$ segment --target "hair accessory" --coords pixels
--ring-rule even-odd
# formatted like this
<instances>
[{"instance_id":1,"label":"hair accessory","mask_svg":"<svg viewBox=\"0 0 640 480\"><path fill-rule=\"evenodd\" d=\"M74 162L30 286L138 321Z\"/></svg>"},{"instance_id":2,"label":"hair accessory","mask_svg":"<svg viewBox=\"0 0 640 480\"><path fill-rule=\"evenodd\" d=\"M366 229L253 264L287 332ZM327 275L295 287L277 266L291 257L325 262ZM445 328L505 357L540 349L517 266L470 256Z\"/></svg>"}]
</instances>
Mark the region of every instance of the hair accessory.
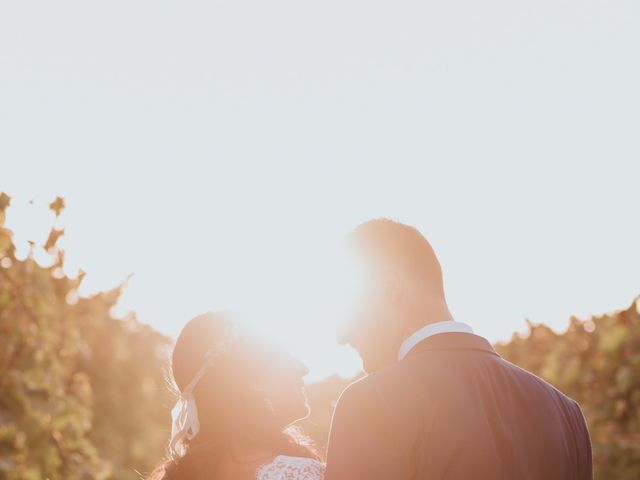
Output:
<instances>
[{"instance_id":1,"label":"hair accessory","mask_svg":"<svg viewBox=\"0 0 640 480\"><path fill-rule=\"evenodd\" d=\"M182 390L178 399L171 412L172 418L172 427L171 438L169 444L169 453L173 459L183 456L186 451L186 442L194 438L199 431L200 427L196 403L193 393L195 387L206 372L208 367L212 365L215 360L228 351L231 344L236 337L236 332L230 326L225 333L224 338L206 352L204 362L187 386Z\"/></svg>"}]
</instances>

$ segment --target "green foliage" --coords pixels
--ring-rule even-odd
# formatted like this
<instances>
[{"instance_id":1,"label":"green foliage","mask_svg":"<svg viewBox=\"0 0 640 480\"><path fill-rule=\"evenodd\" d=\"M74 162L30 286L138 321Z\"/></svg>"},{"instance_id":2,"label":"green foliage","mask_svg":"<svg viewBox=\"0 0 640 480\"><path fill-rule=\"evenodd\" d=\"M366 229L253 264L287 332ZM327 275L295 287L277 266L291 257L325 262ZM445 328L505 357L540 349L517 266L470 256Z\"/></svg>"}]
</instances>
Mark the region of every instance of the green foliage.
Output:
<instances>
[{"instance_id":1,"label":"green foliage","mask_svg":"<svg viewBox=\"0 0 640 480\"><path fill-rule=\"evenodd\" d=\"M75 324L74 308L65 301L68 294L76 290L79 281L61 276L61 263L57 261L50 267L42 268L30 257L23 261L17 261L10 231L1 227L0 270L0 477L10 479L63 479L106 478L108 470L88 436L91 426L92 392L88 376L78 369L77 359L79 351L80 336ZM10 200L5 195L0 197L3 217Z\"/></svg>"},{"instance_id":2,"label":"green foliage","mask_svg":"<svg viewBox=\"0 0 640 480\"><path fill-rule=\"evenodd\" d=\"M623 480L640 479L640 317L637 300L624 310L583 321L572 318L568 329L565 333L557 334L544 325L529 325L529 333L525 336L514 335L510 343L495 346L499 353L508 360L540 376L579 402L588 421L593 447L596 478Z\"/></svg>"},{"instance_id":3,"label":"green foliage","mask_svg":"<svg viewBox=\"0 0 640 480\"><path fill-rule=\"evenodd\" d=\"M123 320L116 320L109 314L120 295L121 287L86 298L79 298L77 291L84 274L69 279L63 272L63 252L55 246L63 231L52 228L43 248L53 256L54 264L46 268L37 263L30 254L25 260L17 260L11 234L2 224L11 198L0 193L0 478L10 480L138 479L141 473L151 471L163 454L169 427L169 407L172 401L163 377L170 340L150 328L139 323L133 315ZM57 218L64 207L64 199L58 198L49 205Z\"/></svg>"},{"instance_id":4,"label":"green foliage","mask_svg":"<svg viewBox=\"0 0 640 480\"><path fill-rule=\"evenodd\" d=\"M140 479L136 471L146 475L157 465L164 454L170 431L170 409L175 400L168 389L164 377L170 345L170 339L161 335L150 327L142 324L132 315L123 320L114 320L109 314L120 293L118 289L78 301L78 311L82 321L79 326L80 334L89 347L87 354L80 363L80 369L88 375L94 392L92 442L98 447L101 458L108 459L112 467L114 479Z\"/></svg>"}]
</instances>

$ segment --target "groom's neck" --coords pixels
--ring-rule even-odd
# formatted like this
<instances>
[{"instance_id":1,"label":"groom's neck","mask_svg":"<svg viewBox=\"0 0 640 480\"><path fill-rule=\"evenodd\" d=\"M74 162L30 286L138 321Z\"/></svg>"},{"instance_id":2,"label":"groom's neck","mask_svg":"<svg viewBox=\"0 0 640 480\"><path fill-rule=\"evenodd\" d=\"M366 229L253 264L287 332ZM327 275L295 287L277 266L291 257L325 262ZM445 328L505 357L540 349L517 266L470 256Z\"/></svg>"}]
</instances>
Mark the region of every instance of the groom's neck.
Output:
<instances>
[{"instance_id":1,"label":"groom's neck","mask_svg":"<svg viewBox=\"0 0 640 480\"><path fill-rule=\"evenodd\" d=\"M441 322L454 320L452 315L444 299L433 300L425 299L425 301L419 302L411 310L407 312L403 320L404 328L403 334L405 339L418 330L430 324Z\"/></svg>"}]
</instances>

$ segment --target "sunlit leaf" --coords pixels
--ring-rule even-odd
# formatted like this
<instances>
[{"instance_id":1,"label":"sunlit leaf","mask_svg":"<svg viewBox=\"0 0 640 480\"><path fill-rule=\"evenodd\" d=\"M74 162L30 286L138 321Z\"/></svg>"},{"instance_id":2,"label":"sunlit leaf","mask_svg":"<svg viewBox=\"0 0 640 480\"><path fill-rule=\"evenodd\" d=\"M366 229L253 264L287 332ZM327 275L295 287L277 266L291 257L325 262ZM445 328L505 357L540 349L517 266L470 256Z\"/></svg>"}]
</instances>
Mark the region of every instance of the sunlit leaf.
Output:
<instances>
[{"instance_id":1,"label":"sunlit leaf","mask_svg":"<svg viewBox=\"0 0 640 480\"><path fill-rule=\"evenodd\" d=\"M4 192L0 192L0 211L4 212L6 208L10 205L11 197L10 197Z\"/></svg>"},{"instance_id":2,"label":"sunlit leaf","mask_svg":"<svg viewBox=\"0 0 640 480\"><path fill-rule=\"evenodd\" d=\"M54 228L50 230L50 232L46 242L44 246L44 249L48 251L52 249L55 245L59 238L64 235L64 229L59 230Z\"/></svg>"},{"instance_id":3,"label":"sunlit leaf","mask_svg":"<svg viewBox=\"0 0 640 480\"><path fill-rule=\"evenodd\" d=\"M65 207L65 203L64 198L58 196L53 202L49 204L49 207L55 214L57 218Z\"/></svg>"}]
</instances>

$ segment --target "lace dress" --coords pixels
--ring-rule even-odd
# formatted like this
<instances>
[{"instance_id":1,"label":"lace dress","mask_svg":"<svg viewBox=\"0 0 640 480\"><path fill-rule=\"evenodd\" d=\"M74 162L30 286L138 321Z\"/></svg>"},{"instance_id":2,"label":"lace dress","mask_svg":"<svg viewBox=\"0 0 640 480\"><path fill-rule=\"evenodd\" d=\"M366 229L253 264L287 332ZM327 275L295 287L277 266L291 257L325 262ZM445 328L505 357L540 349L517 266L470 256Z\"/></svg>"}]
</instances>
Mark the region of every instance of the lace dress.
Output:
<instances>
[{"instance_id":1,"label":"lace dress","mask_svg":"<svg viewBox=\"0 0 640 480\"><path fill-rule=\"evenodd\" d=\"M314 459L302 457L296 457L280 455L273 459L271 463L264 465L257 470L256 476L256 480L323 480L325 467L324 464Z\"/></svg>"}]
</instances>

